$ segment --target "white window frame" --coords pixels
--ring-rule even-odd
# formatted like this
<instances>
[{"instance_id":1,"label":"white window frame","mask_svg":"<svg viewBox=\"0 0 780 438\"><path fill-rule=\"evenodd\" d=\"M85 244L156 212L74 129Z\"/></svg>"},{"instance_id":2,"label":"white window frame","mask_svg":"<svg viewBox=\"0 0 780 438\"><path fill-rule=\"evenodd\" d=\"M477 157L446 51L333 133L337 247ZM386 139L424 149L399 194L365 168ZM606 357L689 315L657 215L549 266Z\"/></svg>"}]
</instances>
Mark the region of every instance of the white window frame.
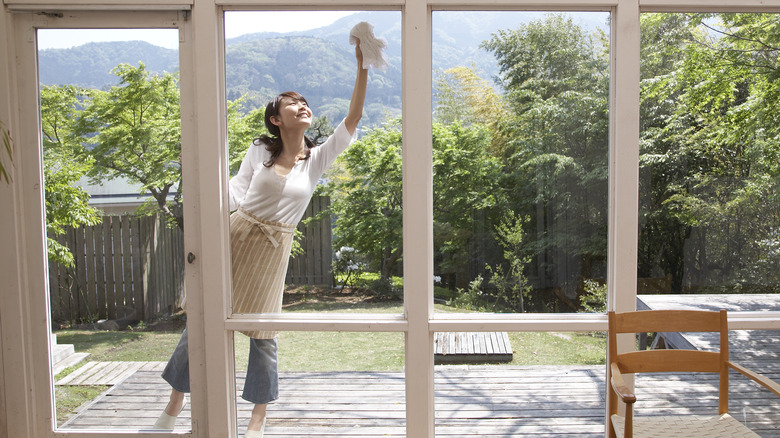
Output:
<instances>
[{"instance_id":1,"label":"white window frame","mask_svg":"<svg viewBox=\"0 0 780 438\"><path fill-rule=\"evenodd\" d=\"M634 310L636 301L636 280L639 154L639 12L726 11L780 13L780 0L407 0L293 0L289 2L245 0L168 0L163 4L148 0L3 0L5 8L0 24L0 117L14 133L16 153L10 186L0 182L0 249L0 374L3 380L0 392L0 432L15 437L85 437L235 436L236 426L232 331L247 328L328 331L384 331L405 333L407 437L434 437L433 333L437 331L606 331L606 317L602 314L527 314L523 315L433 314L433 231L431 77L431 13L435 10L606 10L612 13L612 27L609 165L608 308L620 311ZM196 259L186 269L192 382L192 432L162 433L108 431L90 432L53 432L52 379L48 353L50 318L46 292L47 285L41 175L40 129L36 75L29 70L35 52L29 29L48 25L38 11L81 11L100 20L101 11L132 13L137 10L156 11L155 16L192 8L191 15L183 26L184 39L180 45L184 189L187 193L185 247ZM230 290L227 226L227 181L224 79L223 9L296 9L401 9L403 25L403 115L404 315L284 315L272 318L231 317L227 294L206 294L202 291ZM743 312L730 314L730 326L735 329L780 329L780 312Z\"/></svg>"},{"instance_id":2,"label":"white window frame","mask_svg":"<svg viewBox=\"0 0 780 438\"><path fill-rule=\"evenodd\" d=\"M45 231L45 214L42 195L42 155L40 132L40 109L37 64L37 29L51 29L128 28L132 29L165 28L178 30L180 45L180 66L182 71L192 71L191 61L188 57L189 33L189 6L156 7L148 11L125 10L121 12L111 11L71 10L20 6L13 8L14 46L13 50L16 62L14 96L18 103L18 114L10 113L16 147L16 162L14 186L34 189L16 193L18 201L19 234L22 238L18 251L26 254L19 262L26 275L21 278L22 289L32 292L13 297L3 294L2 308L11 305L21 310L18 314L2 313L4 345L11 347L3 353L3 366L4 370L25 369L26 373L18 379L10 379L5 375L4 380L9 386L6 396L16 393L10 388L14 384L22 384L29 395L28 404L7 403L10 410L18 409L21 416L8 415L9 436L63 437L128 436L166 436L158 433L135 433L131 431L99 430L85 432L55 431L54 385L50 359L50 326ZM20 349L21 356L8 352L14 350L15 342L6 342L8 331L17 325L20 329L17 334L26 346L36 346ZM191 132L191 118L186 117L186 99L182 98L182 133ZM192 87L187 79L181 81L182 90ZM169 436L192 436L189 432L166 434Z\"/></svg>"}]
</instances>

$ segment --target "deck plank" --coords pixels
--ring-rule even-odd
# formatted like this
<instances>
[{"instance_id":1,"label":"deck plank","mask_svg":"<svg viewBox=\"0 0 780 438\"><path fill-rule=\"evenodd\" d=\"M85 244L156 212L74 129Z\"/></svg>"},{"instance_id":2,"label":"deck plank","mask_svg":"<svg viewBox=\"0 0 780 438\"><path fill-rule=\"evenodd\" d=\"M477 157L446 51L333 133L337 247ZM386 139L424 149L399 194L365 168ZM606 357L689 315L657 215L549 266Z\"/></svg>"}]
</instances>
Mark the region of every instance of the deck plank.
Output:
<instances>
[{"instance_id":1,"label":"deck plank","mask_svg":"<svg viewBox=\"0 0 780 438\"><path fill-rule=\"evenodd\" d=\"M443 438L470 436L489 438L526 436L534 438L555 437L603 437L604 403L604 366L521 367L503 366L437 366L435 376L436 436ZM401 372L285 372L280 375L280 399L269 406L266 436L276 438L327 437L405 437L405 379ZM170 389L160 376L160 370L146 371L139 370L111 389L63 425L64 430L110 428L148 430L166 404ZM675 409L693 413L711 413L717 410L717 381L713 376L687 374L670 383L664 375L640 375L637 379L637 388L653 388L638 392L637 415L663 415ZM734 373L731 380L731 412L735 418L745 421L763 437L780 437L780 399L768 397L747 380ZM252 405L238 398L239 434L243 432L251 413ZM189 403L177 422L177 429L187 430L190 423ZM238 391L243 386L244 374L238 374L236 385ZM675 408L682 402L685 408Z\"/></svg>"},{"instance_id":2,"label":"deck plank","mask_svg":"<svg viewBox=\"0 0 780 438\"><path fill-rule=\"evenodd\" d=\"M436 332L434 336L434 353L435 363L440 364L487 363L500 363L511 362L514 354L506 332Z\"/></svg>"}]
</instances>

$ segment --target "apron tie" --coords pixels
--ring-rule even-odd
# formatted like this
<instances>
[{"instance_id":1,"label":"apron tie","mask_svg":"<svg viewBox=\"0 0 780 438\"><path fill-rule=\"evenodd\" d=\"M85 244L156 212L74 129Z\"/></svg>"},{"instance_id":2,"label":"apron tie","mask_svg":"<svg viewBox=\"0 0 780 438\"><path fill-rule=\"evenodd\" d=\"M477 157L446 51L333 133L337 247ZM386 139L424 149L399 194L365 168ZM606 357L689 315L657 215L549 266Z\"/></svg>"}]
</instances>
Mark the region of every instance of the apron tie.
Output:
<instances>
[{"instance_id":1,"label":"apron tie","mask_svg":"<svg viewBox=\"0 0 780 438\"><path fill-rule=\"evenodd\" d=\"M284 233L291 233L292 231L287 229L262 222L242 208L240 208L236 211L238 215L260 229L274 247L275 248L279 247L279 243L273 234L276 231ZM247 227L241 234L239 237L239 241L243 242L246 238L252 229L252 227Z\"/></svg>"}]
</instances>

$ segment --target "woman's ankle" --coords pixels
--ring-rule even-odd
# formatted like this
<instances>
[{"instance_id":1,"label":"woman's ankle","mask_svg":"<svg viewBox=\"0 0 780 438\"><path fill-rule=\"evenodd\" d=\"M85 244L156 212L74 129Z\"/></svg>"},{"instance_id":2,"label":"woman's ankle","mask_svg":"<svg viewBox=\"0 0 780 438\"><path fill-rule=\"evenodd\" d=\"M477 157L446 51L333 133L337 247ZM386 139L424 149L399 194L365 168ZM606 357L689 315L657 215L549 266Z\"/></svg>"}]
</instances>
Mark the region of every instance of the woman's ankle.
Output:
<instances>
[{"instance_id":1,"label":"woman's ankle","mask_svg":"<svg viewBox=\"0 0 780 438\"><path fill-rule=\"evenodd\" d=\"M244 438L262 438L264 434L264 431L266 419L264 417L261 424L259 430L253 430L248 428L244 436Z\"/></svg>"},{"instance_id":2,"label":"woman's ankle","mask_svg":"<svg viewBox=\"0 0 780 438\"><path fill-rule=\"evenodd\" d=\"M179 415L183 409L184 405L185 405L185 401L184 397L178 398L173 396L169 401L164 411L167 414L175 417Z\"/></svg>"}]
</instances>

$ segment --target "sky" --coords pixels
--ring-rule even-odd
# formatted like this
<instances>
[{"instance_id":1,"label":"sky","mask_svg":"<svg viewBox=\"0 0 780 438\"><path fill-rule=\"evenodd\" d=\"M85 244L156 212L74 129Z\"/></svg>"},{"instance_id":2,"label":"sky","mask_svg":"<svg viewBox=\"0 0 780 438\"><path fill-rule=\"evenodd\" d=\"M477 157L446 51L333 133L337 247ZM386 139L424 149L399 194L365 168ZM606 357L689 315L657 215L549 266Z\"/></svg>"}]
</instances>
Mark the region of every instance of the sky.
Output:
<instances>
[{"instance_id":1,"label":"sky","mask_svg":"<svg viewBox=\"0 0 780 438\"><path fill-rule=\"evenodd\" d=\"M354 11L244 11L230 11L225 13L225 31L227 40L247 33L268 32L288 32L312 29L326 26L347 15L355 13ZM176 31L172 29L91 29L87 30L77 29L45 29L38 32L38 46L39 50L55 48L69 48L92 42L141 40L152 44L171 49L178 49L178 37Z\"/></svg>"}]
</instances>

